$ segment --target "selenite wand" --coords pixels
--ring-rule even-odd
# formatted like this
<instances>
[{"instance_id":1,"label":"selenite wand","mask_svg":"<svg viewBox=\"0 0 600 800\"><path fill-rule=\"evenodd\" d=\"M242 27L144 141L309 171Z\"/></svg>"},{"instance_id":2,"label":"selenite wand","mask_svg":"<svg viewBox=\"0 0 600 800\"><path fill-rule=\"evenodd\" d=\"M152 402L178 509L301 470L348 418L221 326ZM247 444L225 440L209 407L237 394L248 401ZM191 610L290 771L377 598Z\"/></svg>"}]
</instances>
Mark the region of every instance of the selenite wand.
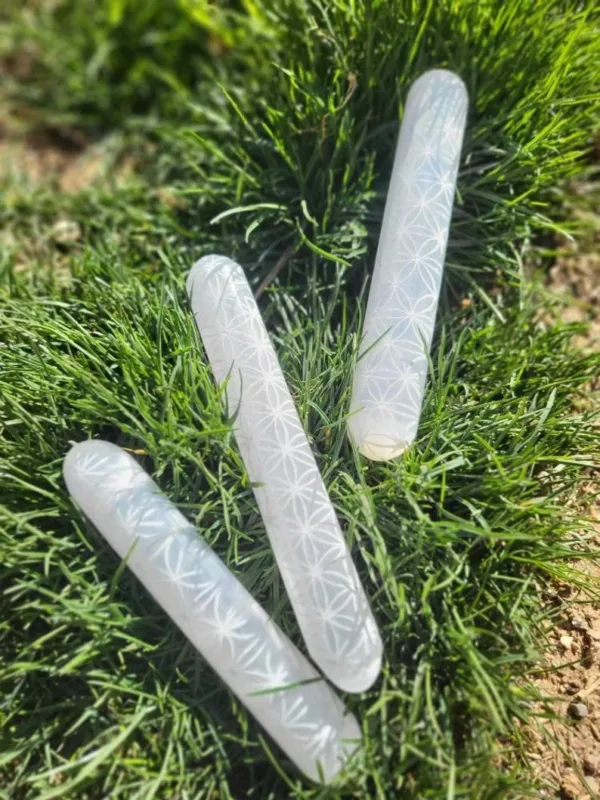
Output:
<instances>
[{"instance_id":1,"label":"selenite wand","mask_svg":"<svg viewBox=\"0 0 600 800\"><path fill-rule=\"evenodd\" d=\"M228 257L211 255L201 259L190 272L187 286L196 322L217 383L224 383L234 431L283 580L310 655L330 680L345 691L360 692L370 687L380 672L382 653L381 639L340 527L260 313L242 268Z\"/></svg>"},{"instance_id":2,"label":"selenite wand","mask_svg":"<svg viewBox=\"0 0 600 800\"><path fill-rule=\"evenodd\" d=\"M80 508L201 654L302 772L315 781L331 781L358 746L362 735L354 716L346 714L339 698L229 570L135 460L118 447L105 441L92 440L76 444L65 457L64 476L69 492Z\"/></svg>"},{"instance_id":3,"label":"selenite wand","mask_svg":"<svg viewBox=\"0 0 600 800\"><path fill-rule=\"evenodd\" d=\"M416 437L428 368L427 356L432 340L468 103L467 91L460 78L446 70L432 70L422 75L410 88L396 152L365 316L361 349L354 377L348 426L351 437L364 455L373 460L385 461L398 457Z\"/></svg>"}]
</instances>

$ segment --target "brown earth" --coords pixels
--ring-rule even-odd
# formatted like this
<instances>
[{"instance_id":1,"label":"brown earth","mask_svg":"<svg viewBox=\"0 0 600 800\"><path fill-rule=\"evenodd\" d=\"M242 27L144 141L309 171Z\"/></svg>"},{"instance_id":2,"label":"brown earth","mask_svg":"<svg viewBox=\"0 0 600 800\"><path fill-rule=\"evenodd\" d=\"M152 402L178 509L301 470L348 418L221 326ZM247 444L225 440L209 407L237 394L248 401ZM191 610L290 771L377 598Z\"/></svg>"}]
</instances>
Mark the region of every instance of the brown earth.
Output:
<instances>
[{"instance_id":1,"label":"brown earth","mask_svg":"<svg viewBox=\"0 0 600 800\"><path fill-rule=\"evenodd\" d=\"M559 621L548 634L548 646L544 667L532 680L541 699L536 703L538 715L537 725L529 725L525 731L526 755L533 765L534 774L541 787L540 797L573 800L600 798L600 604L597 599L590 601L589 591L559 584L555 596L546 600L565 612L558 616ZM572 565L592 581L600 582L600 569L597 560L585 560ZM590 547L600 548L600 536L596 535L589 543ZM600 505L595 500L595 515L600 521Z\"/></svg>"},{"instance_id":2,"label":"brown earth","mask_svg":"<svg viewBox=\"0 0 600 800\"><path fill-rule=\"evenodd\" d=\"M75 193L85 190L102 179L106 179L113 164L106 147L101 144L93 144L84 137L71 130L36 131L22 135L15 125L5 124L0 130L0 181L5 181L11 178L24 178L33 185L42 185L51 186L65 193ZM122 180L131 172L132 164L125 159L119 166L117 177Z\"/></svg>"},{"instance_id":3,"label":"brown earth","mask_svg":"<svg viewBox=\"0 0 600 800\"><path fill-rule=\"evenodd\" d=\"M29 203L30 193L38 190L73 196L96 187L111 191L135 181L136 163L130 155L123 155L121 143L110 139L94 142L77 130L67 127L49 129L36 127L27 114L15 113L0 103L0 193L7 208L18 208L24 198ZM70 282L70 262L74 248L82 245L83 231L80 223L63 212L57 203L57 216L53 219L49 218L33 232L14 229L9 226L0 231L0 247L12 254L15 271L33 271L51 272L54 281L66 285Z\"/></svg>"},{"instance_id":4,"label":"brown earth","mask_svg":"<svg viewBox=\"0 0 600 800\"><path fill-rule=\"evenodd\" d=\"M576 506L590 514L590 525L583 546L596 554L573 563L571 567L579 573L580 585L558 583L546 602L558 611L549 630L544 667L531 679L540 699L536 704L537 725L529 724L524 731L526 759L532 764L540 789L540 797L567 800L597 800L600 796L600 557L600 499L598 491L598 475L591 473L589 483L581 488L575 501ZM594 173L595 179L578 181L567 192L566 211L581 231L575 240L561 236L555 263L550 270L547 286L562 302L560 315L565 322L587 322L587 332L575 338L575 344L588 353L600 349L600 182ZM588 407L597 406L600 377L589 388L589 395L578 402Z\"/></svg>"}]
</instances>

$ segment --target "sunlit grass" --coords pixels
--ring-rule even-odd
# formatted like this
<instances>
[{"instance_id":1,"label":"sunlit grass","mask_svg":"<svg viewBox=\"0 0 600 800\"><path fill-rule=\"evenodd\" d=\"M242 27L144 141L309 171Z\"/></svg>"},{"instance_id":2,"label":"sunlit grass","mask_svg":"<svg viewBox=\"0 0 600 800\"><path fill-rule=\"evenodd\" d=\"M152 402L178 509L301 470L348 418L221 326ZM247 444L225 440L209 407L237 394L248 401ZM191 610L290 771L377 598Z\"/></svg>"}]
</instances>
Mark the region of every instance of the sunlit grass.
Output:
<instances>
[{"instance_id":1,"label":"sunlit grass","mask_svg":"<svg viewBox=\"0 0 600 800\"><path fill-rule=\"evenodd\" d=\"M26 78L13 75L3 89L11 108L26 105L37 125L69 125L98 137L113 133L136 164L131 182L94 186L73 197L13 179L3 185L0 317L0 671L2 736L0 786L3 797L227 798L232 797L508 797L526 793L527 763L498 757L511 746L514 721L529 714L522 678L539 655L543 586L556 575L565 576L568 556L586 552L585 533L566 502L594 460L599 442L586 392L600 361L570 348L575 327L549 323L548 302L524 275L534 235L553 226L549 190L576 171L598 119L598 15L590 9L564 15L561 2L409 3L242 3L213 13L208 3L161 4L91 3L71 1L6 17L1 38L4 53L30 46L36 62ZM260 298L262 310L382 630L386 656L381 681L367 694L347 700L363 724L365 747L341 789L319 790L304 783L139 585L73 508L61 480L61 462L71 442L96 435L129 447L292 639L302 645L235 443L188 311L183 278L196 257L211 250L238 257L257 288L284 253L282 269ZM472 101L432 370L418 441L398 464L369 464L351 450L344 430L366 278L371 267L403 100L411 79L430 66L449 66L464 76ZM52 227L63 217L78 223L82 235L69 245L53 240Z\"/></svg>"}]
</instances>

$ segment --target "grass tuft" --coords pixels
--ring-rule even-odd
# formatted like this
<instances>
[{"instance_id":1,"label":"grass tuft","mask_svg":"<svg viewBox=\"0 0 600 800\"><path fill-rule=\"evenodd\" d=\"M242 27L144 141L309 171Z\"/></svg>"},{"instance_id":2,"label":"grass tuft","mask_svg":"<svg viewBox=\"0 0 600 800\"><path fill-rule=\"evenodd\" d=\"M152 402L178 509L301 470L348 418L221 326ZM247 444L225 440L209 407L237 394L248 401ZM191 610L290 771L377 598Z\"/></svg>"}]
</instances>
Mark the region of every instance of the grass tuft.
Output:
<instances>
[{"instance_id":1,"label":"grass tuft","mask_svg":"<svg viewBox=\"0 0 600 800\"><path fill-rule=\"evenodd\" d=\"M4 247L0 268L0 727L0 798L318 797L521 797L532 791L525 757L515 758L516 723L532 713L524 677L541 655L546 614L540 599L553 578L569 579L568 558L591 555L584 524L567 503L595 462L599 436L589 392L600 358L574 350L570 342L585 326L551 321L551 301L525 273L536 251L533 236L556 227L552 189L578 170L598 121L598 13L589 5L574 11L561 2L333 2L203 3L63 2L5 10L0 45L10 73L2 96L28 126L67 127L103 141L110 135L135 166L130 180L90 186L71 196L15 175L1 180L0 216ZM372 690L347 702L363 723L365 748L340 787L324 790L305 784L72 505L61 479L62 460L71 442L97 435L129 448L296 643L301 643L210 369L200 347L184 291L185 274L198 255L215 250L240 258L257 287L269 279L260 305L381 628L386 651L382 678ZM351 449L344 431L364 300L404 98L413 78L433 65L455 68L468 84L472 106L450 243L448 275L418 442L397 464L368 464ZM67 243L55 234L63 219L75 224L77 236ZM14 66L25 51L32 61L23 75Z\"/></svg>"}]
</instances>

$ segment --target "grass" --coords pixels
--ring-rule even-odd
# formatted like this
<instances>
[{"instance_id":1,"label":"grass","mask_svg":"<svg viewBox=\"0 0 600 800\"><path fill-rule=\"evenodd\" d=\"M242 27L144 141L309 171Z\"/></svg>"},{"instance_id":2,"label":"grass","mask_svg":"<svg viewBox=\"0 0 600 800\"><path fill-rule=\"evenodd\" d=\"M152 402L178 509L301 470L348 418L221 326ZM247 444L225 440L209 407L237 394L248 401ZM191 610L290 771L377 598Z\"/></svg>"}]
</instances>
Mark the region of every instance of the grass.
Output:
<instances>
[{"instance_id":1,"label":"grass","mask_svg":"<svg viewBox=\"0 0 600 800\"><path fill-rule=\"evenodd\" d=\"M27 124L110 138L135 162L135 174L124 182L98 183L71 197L15 177L5 180L0 212L6 245L0 269L0 562L2 566L0 796L53 798L366 797L522 797L530 791L526 758L515 753L514 724L530 714L525 676L542 652L543 588L556 577L568 578L568 557L589 553L584 526L566 503L592 465L599 441L587 388L600 359L576 352L569 341L583 327L553 322L551 300L527 277L524 267L536 255L532 238L557 226L552 189L579 169L598 121L598 13L589 8L570 13L557 1L496 3L316 2L239 3L215 10L206 3L91 3L69 1L4 11L0 43L12 75L3 88L5 101ZM285 265L261 298L262 309L382 630L386 656L382 678L371 691L347 701L364 725L364 753L337 788L322 790L304 783L131 576L73 508L61 480L61 463L70 442L97 435L131 448L251 591L297 643L301 642L185 300L184 277L195 257L214 249L239 257L257 286L285 253ZM451 236L447 281L419 441L401 462L368 465L351 450L344 431L366 279L371 266L403 99L410 81L428 66L456 68L466 80L473 103ZM68 245L52 236L58 220L76 222L80 235ZM31 62L24 76L14 66L26 51Z\"/></svg>"}]
</instances>

